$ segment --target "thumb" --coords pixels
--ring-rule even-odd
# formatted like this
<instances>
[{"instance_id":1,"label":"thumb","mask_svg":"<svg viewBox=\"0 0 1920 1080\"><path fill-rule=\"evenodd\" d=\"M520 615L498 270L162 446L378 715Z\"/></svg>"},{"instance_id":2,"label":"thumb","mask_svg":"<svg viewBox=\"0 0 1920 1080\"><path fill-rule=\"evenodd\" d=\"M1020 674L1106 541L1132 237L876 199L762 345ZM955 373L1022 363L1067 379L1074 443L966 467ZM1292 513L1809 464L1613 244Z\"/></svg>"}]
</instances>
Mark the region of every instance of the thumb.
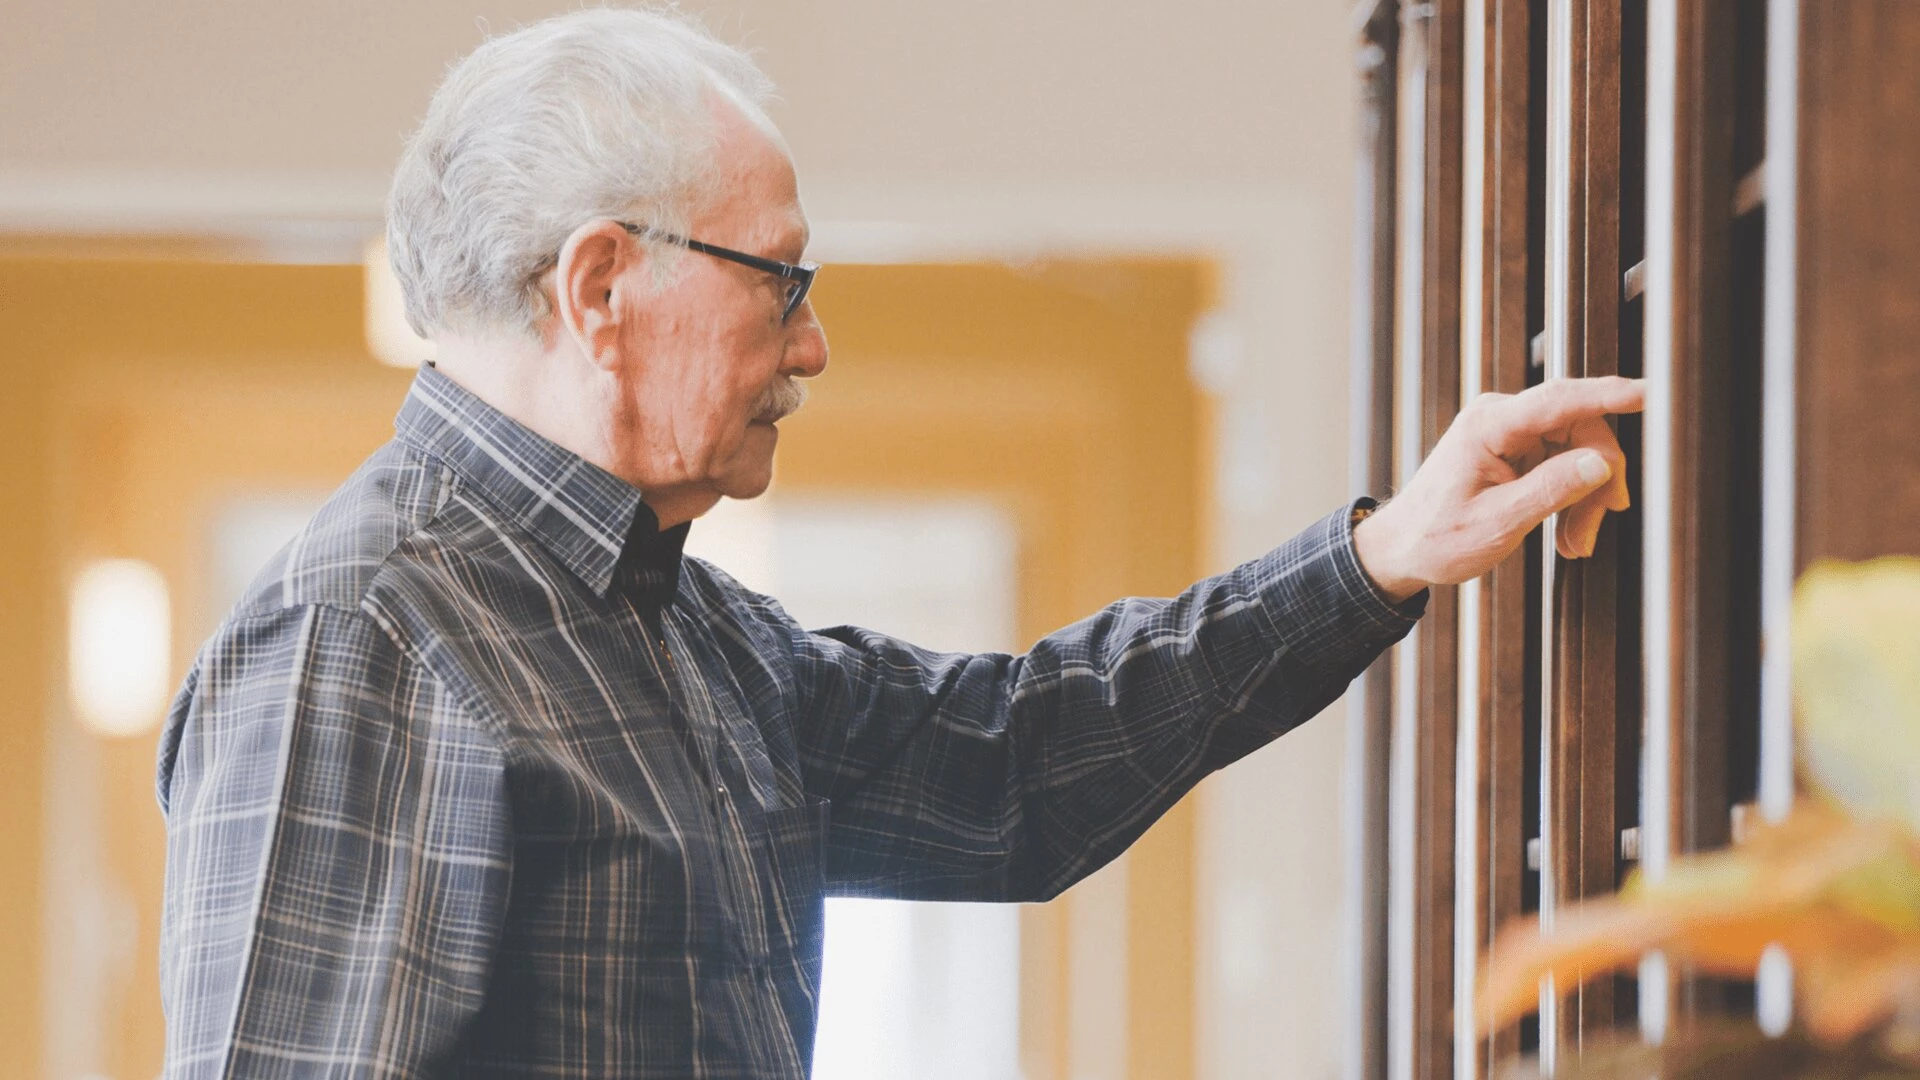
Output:
<instances>
[{"instance_id":1,"label":"thumb","mask_svg":"<svg viewBox=\"0 0 1920 1080\"><path fill-rule=\"evenodd\" d=\"M1571 506L1607 484L1612 475L1611 466L1599 452L1579 450L1549 458L1523 476L1487 491L1483 497L1492 501L1496 517L1517 534L1525 534L1551 514Z\"/></svg>"}]
</instances>

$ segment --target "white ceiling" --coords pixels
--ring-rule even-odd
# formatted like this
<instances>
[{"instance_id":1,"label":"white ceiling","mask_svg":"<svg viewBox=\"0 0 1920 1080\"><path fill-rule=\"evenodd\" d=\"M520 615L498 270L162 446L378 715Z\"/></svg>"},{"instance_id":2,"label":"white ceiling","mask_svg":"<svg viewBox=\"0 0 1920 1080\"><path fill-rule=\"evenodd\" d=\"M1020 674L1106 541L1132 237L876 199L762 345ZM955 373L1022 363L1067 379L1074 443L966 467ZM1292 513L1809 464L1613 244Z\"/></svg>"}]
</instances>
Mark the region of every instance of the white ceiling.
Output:
<instances>
[{"instance_id":1,"label":"white ceiling","mask_svg":"<svg viewBox=\"0 0 1920 1080\"><path fill-rule=\"evenodd\" d=\"M968 0L699 0L687 4L726 38L755 48L783 91L776 115L795 149L807 193L839 206L911 195L912 205L1032 191L1057 204L1083 198L1129 206L1167 198L1249 200L1347 191L1351 123L1350 40L1340 0ZM0 52L0 221L30 219L34 208L165 218L169 208L223 206L272 217L363 217L376 212L388 169L441 71L483 36L574 5L548 0L321 0L304 3L223 0L10 0Z\"/></svg>"}]
</instances>

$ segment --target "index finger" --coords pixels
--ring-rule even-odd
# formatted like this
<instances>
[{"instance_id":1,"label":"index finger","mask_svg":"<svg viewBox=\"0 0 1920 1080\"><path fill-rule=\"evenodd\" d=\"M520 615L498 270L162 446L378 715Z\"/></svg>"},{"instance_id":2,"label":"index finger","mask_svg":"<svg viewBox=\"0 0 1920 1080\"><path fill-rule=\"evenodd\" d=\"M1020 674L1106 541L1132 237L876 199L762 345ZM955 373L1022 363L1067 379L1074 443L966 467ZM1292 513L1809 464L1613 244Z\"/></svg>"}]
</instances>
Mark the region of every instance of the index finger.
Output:
<instances>
[{"instance_id":1,"label":"index finger","mask_svg":"<svg viewBox=\"0 0 1920 1080\"><path fill-rule=\"evenodd\" d=\"M1644 407L1645 380L1611 376L1552 380L1496 403L1488 412L1489 424L1485 436L1491 450L1505 458L1534 448L1545 435L1567 429L1580 420L1612 414L1640 412Z\"/></svg>"}]
</instances>

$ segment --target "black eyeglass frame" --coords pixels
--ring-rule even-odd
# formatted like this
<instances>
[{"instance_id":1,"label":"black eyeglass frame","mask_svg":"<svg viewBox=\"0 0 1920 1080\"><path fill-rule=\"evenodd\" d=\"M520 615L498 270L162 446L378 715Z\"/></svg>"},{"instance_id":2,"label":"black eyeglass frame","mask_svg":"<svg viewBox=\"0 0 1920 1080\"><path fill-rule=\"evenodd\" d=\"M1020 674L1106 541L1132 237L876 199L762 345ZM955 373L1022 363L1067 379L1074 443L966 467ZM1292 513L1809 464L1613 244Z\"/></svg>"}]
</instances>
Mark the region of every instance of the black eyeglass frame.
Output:
<instances>
[{"instance_id":1,"label":"black eyeglass frame","mask_svg":"<svg viewBox=\"0 0 1920 1080\"><path fill-rule=\"evenodd\" d=\"M781 322L786 323L806 300L820 266L818 262L804 261L796 264L750 254L626 222L619 222L622 228L638 238L659 240L679 245L703 254L749 267L796 283L781 316Z\"/></svg>"}]
</instances>

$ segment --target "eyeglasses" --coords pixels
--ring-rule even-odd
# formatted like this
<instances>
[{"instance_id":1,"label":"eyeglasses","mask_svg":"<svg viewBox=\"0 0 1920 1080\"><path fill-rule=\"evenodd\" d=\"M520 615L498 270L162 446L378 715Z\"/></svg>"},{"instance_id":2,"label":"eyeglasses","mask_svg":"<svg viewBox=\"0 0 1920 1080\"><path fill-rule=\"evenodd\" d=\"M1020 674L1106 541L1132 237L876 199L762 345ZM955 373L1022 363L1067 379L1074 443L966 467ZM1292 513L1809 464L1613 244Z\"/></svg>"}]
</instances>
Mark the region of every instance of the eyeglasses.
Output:
<instances>
[{"instance_id":1,"label":"eyeglasses","mask_svg":"<svg viewBox=\"0 0 1920 1080\"><path fill-rule=\"evenodd\" d=\"M787 282L785 304L781 317L784 324L805 301L820 267L817 262L807 261L795 264L758 256L620 221L621 226L630 233L643 239L656 239L685 246L689 249L713 257L729 261L780 277Z\"/></svg>"}]
</instances>

